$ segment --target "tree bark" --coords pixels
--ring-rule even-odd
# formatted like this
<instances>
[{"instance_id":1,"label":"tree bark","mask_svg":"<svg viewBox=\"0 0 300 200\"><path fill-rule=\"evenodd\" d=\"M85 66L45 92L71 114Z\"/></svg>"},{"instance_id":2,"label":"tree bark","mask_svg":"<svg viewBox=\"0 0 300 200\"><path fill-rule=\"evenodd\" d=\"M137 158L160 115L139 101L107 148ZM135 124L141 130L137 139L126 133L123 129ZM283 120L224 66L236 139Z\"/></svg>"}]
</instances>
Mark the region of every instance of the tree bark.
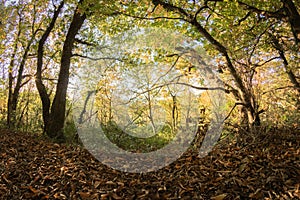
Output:
<instances>
[{"instance_id":1,"label":"tree bark","mask_svg":"<svg viewBox=\"0 0 300 200\"><path fill-rule=\"evenodd\" d=\"M270 35L274 47L278 52L283 62L285 71L288 76L288 77L290 81L294 86L295 89L297 93L297 107L300 108L300 85L299 81L298 81L296 76L293 72L286 57L282 46L279 42L279 41L274 35Z\"/></svg>"},{"instance_id":2,"label":"tree bark","mask_svg":"<svg viewBox=\"0 0 300 200\"><path fill-rule=\"evenodd\" d=\"M17 37L15 43L13 52L11 58L10 62L8 75L9 79L9 81L8 86L9 84L8 92L7 109L7 124L8 128L14 127L13 126L13 120L15 113L13 113L12 105L13 89L13 70L15 59L16 54L18 46L18 42L21 32L20 26L17 35ZM19 22L20 24L20 21Z\"/></svg>"},{"instance_id":3,"label":"tree bark","mask_svg":"<svg viewBox=\"0 0 300 200\"><path fill-rule=\"evenodd\" d=\"M45 85L43 84L42 77L43 60L44 50L44 46L46 41L54 27L57 18L64 4L63 0L56 11L55 11L50 23L46 30L39 41L38 46L37 68L37 69L35 82L42 102L43 117L44 125L44 131L45 131L48 124L50 113L50 107L51 105L50 98L47 92Z\"/></svg>"},{"instance_id":4,"label":"tree bark","mask_svg":"<svg viewBox=\"0 0 300 200\"><path fill-rule=\"evenodd\" d=\"M20 38L21 33L21 29L22 19L20 14L19 17L19 29L17 34L17 38L15 44L13 52L11 59L9 70L9 91L7 107L8 107L7 122L8 127L11 128L15 126L16 122L16 114L17 106L21 87L25 84L22 84L23 78L23 74L27 58L28 58L28 54L31 46L37 33L37 31L33 32L32 35L27 43L26 47L22 56L21 61L18 68L17 78L15 87L13 88L14 77L13 76L13 69L15 62L15 58L18 46L18 42ZM34 21L32 25L33 27L34 23Z\"/></svg>"},{"instance_id":5,"label":"tree bark","mask_svg":"<svg viewBox=\"0 0 300 200\"><path fill-rule=\"evenodd\" d=\"M73 18L68 31L63 47L59 76L54 99L51 107L51 111L49 119L46 126L46 134L52 138L56 138L59 140L64 140L63 130L65 119L66 100L67 90L69 79L69 70L71 61L73 46L74 48L75 37L83 24L86 18L86 13L80 13L78 7L77 7L74 13ZM80 4L84 1L80 0Z\"/></svg>"},{"instance_id":6,"label":"tree bark","mask_svg":"<svg viewBox=\"0 0 300 200\"><path fill-rule=\"evenodd\" d=\"M291 26L292 32L294 36L296 43L298 43L300 38L299 39L300 31L300 16L298 11L295 5L292 0L282 0L286 14L289 20L289 22Z\"/></svg>"},{"instance_id":7,"label":"tree bark","mask_svg":"<svg viewBox=\"0 0 300 200\"><path fill-rule=\"evenodd\" d=\"M21 87L25 84L22 84L23 78L23 74L26 62L30 48L34 40L36 33L36 31L31 37L31 38L28 42L26 48L22 57L20 65L19 64L17 79L15 87L13 92L11 96L10 107L11 110L9 111L14 114L13 115L11 120L15 121L16 120L15 117L20 91ZM15 123L16 122L12 123L15 124Z\"/></svg>"}]
</instances>

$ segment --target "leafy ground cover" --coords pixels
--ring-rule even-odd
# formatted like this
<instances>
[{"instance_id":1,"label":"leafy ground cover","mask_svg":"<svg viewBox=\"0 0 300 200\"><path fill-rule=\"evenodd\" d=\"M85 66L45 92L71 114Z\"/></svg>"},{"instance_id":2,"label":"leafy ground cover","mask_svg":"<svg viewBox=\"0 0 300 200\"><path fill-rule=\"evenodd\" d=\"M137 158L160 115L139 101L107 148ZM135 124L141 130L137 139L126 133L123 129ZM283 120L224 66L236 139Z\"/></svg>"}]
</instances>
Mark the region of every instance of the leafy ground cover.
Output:
<instances>
[{"instance_id":1,"label":"leafy ground cover","mask_svg":"<svg viewBox=\"0 0 300 200\"><path fill-rule=\"evenodd\" d=\"M212 199L216 200L229 199L300 199L300 146L299 133L295 132L274 131L243 146L227 142L220 143L209 155L200 159L196 150L191 149L175 162L159 171L142 174L134 174L117 171L102 164L98 161L87 151L83 147L52 143L45 139L40 139L31 134L0 130L0 199L180 199Z\"/></svg>"}]
</instances>

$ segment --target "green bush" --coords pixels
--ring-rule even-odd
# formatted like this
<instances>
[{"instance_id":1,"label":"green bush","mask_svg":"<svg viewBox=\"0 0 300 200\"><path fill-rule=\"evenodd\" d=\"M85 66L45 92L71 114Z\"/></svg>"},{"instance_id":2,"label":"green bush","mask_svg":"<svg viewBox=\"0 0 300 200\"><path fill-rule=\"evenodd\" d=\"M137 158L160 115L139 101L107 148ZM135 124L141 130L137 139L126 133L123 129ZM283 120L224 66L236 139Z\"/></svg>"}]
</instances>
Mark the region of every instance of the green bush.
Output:
<instances>
[{"instance_id":1,"label":"green bush","mask_svg":"<svg viewBox=\"0 0 300 200\"><path fill-rule=\"evenodd\" d=\"M124 132L114 121L111 121L106 124L102 124L102 129L109 140L120 148L121 148L127 151L136 152L148 152L156 150L161 148L168 144L172 139L175 135L173 134L172 133L171 127L168 125L164 125L161 129L156 135L146 138L141 138L135 137Z\"/></svg>"}]
</instances>

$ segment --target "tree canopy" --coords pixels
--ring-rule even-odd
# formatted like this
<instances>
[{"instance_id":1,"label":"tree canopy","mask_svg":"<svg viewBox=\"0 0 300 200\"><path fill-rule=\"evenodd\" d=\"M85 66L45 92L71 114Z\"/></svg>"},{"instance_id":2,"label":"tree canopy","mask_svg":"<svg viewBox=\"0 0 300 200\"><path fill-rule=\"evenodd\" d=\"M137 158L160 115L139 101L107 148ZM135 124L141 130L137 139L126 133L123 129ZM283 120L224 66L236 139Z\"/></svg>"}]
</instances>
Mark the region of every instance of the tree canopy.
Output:
<instances>
[{"instance_id":1,"label":"tree canopy","mask_svg":"<svg viewBox=\"0 0 300 200\"><path fill-rule=\"evenodd\" d=\"M9 127L30 130L37 130L41 127L51 137L64 139L63 135L66 119L72 106L72 96L67 94L67 88L73 87L69 77L82 76L82 73L92 74L93 72L87 65L94 66L95 71L101 66L99 83L92 82L96 94L99 101L99 109L107 110L109 106L103 104L109 96L108 91L112 92L111 83L104 84L105 80L112 81L130 69L136 71L134 76L146 77L147 70L142 66L160 63L174 65L179 73L185 74L187 69L194 77L202 78L192 68L190 63L181 58L176 61L176 52L168 52L167 47L150 46L156 39L147 39L146 35L142 35L151 49L142 49L135 52L130 50L118 51L122 44L122 35L138 29L156 28L158 30L168 29L183 35L197 43L200 49L204 49L211 60L210 65L212 73L216 73L225 88L220 88L226 95L228 116L225 121L231 124L237 123L251 127L260 125L281 126L298 124L300 100L299 67L299 39L300 27L299 2L290 0L280 1L227 1L223 0L183 1L165 1L161 0L145 1L98 1L80 0L82 1L21 1L1 3L2 18L1 23L1 67L2 71L1 90L1 118ZM160 95L166 95L168 90L171 98L174 93L164 87ZM172 36L164 36L165 41L177 39ZM146 110L151 113L150 104ZM93 79L86 78L87 83ZM205 89L198 86L199 91ZM113 119L112 112L109 118ZM40 95L40 100L35 98ZM206 91L213 88L205 88Z\"/></svg>"}]
</instances>

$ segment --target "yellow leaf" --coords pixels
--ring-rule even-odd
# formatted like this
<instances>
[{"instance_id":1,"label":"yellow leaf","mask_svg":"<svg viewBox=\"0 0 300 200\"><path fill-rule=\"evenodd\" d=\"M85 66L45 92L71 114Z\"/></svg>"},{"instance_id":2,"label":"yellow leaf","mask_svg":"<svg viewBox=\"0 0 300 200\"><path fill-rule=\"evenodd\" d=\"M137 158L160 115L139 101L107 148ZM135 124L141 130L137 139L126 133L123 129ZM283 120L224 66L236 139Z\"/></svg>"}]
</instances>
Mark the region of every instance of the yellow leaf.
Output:
<instances>
[{"instance_id":1,"label":"yellow leaf","mask_svg":"<svg viewBox=\"0 0 300 200\"><path fill-rule=\"evenodd\" d=\"M227 195L225 192L224 194L216 195L218 196L211 197L211 200L223 200Z\"/></svg>"}]
</instances>

